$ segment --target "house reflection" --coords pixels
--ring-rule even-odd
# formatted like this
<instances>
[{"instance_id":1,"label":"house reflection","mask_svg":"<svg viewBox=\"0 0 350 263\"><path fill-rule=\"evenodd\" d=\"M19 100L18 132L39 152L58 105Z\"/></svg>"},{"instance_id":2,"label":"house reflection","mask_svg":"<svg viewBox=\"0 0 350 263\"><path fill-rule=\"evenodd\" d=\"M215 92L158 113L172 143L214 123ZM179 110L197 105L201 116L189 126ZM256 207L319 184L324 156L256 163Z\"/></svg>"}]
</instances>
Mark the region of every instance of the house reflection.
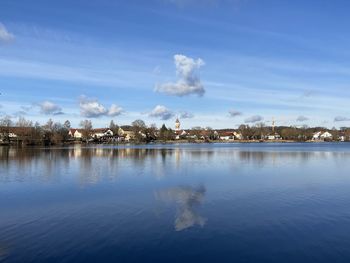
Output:
<instances>
[{"instance_id":1,"label":"house reflection","mask_svg":"<svg viewBox=\"0 0 350 263\"><path fill-rule=\"evenodd\" d=\"M106 177L114 179L123 174L128 174L130 168L142 170L158 177L163 177L184 169L191 169L209 164L213 167L217 165L224 165L240 167L242 162L249 163L257 167L262 167L266 165L278 166L284 163L291 162L302 165L312 161L319 161L323 159L334 158L339 164L350 157L350 152L324 151L289 151L253 149L229 147L208 147L188 146L184 147L178 146L151 147L146 146L134 147L112 147L98 146L86 147L78 145L72 147L54 148L22 148L0 147L0 180L25 180L29 176L39 177L43 180L53 180L68 174L73 171L78 174L80 183L95 183ZM32 173L29 171L37 171Z\"/></svg>"},{"instance_id":2,"label":"house reflection","mask_svg":"<svg viewBox=\"0 0 350 263\"><path fill-rule=\"evenodd\" d=\"M169 203L175 203L177 208L174 225L176 231L181 231L187 229L196 225L202 226L202 227L206 224L206 219L200 215L197 210L202 204L205 196L206 190L204 186L200 186L195 188L187 186L181 186L167 189L165 190L155 192L156 199Z\"/></svg>"}]
</instances>

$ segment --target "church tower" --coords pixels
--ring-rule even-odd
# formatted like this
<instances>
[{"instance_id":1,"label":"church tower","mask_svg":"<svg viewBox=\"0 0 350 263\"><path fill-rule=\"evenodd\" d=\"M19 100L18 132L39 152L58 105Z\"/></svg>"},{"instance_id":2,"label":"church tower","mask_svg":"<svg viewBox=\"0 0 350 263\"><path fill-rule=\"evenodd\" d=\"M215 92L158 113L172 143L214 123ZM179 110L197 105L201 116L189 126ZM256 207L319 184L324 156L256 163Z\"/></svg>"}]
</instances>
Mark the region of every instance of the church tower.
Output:
<instances>
[{"instance_id":1,"label":"church tower","mask_svg":"<svg viewBox=\"0 0 350 263\"><path fill-rule=\"evenodd\" d=\"M175 131L179 131L180 129L180 122L178 118L177 118L175 122Z\"/></svg>"}]
</instances>

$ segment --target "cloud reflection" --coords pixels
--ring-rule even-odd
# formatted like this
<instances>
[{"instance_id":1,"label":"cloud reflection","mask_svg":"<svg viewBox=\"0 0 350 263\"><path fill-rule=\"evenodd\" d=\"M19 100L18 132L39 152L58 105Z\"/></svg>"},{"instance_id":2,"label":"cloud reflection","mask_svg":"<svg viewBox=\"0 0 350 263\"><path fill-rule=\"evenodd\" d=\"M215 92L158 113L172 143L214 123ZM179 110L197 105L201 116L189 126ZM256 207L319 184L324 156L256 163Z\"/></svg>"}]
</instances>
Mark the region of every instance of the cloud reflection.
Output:
<instances>
[{"instance_id":1,"label":"cloud reflection","mask_svg":"<svg viewBox=\"0 0 350 263\"><path fill-rule=\"evenodd\" d=\"M186 186L182 186L180 187L176 187L161 191L156 191L156 199L167 202L175 202L177 207L176 217L175 219L174 226L176 231L181 231L196 225L204 226L206 222L206 218L200 216L196 210L202 203L204 199L206 191L205 186L200 186L195 188Z\"/></svg>"}]
</instances>

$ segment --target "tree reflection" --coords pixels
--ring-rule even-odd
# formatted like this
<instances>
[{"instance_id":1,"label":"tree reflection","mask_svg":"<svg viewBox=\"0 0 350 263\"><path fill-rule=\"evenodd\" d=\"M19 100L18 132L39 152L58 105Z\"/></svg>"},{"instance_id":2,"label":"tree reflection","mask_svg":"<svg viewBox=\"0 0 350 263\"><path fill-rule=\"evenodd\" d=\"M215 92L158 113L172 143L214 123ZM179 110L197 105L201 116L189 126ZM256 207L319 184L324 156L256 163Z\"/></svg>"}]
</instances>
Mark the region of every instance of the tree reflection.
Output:
<instances>
[{"instance_id":1,"label":"tree reflection","mask_svg":"<svg viewBox=\"0 0 350 263\"><path fill-rule=\"evenodd\" d=\"M162 177L173 174L180 174L184 170L201 168L205 165L210 165L213 169L217 166L229 166L242 167L241 162L260 168L267 166L280 166L286 163L300 164L305 165L311 162L317 162L321 160L332 159L340 163L346 161L350 156L350 151L314 150L305 150L281 149L273 150L269 148L259 147L252 148L246 147L235 147L163 146L118 147L100 146L85 147L77 145L72 147L54 148L22 148L0 147L0 180L6 181L13 180L21 181L32 178L38 178L46 180L51 180L71 173L75 176L78 175L80 183L96 183L104 177L117 178L119 174L130 174L129 170L136 169L144 174L149 173L158 177Z\"/></svg>"},{"instance_id":2,"label":"tree reflection","mask_svg":"<svg viewBox=\"0 0 350 263\"><path fill-rule=\"evenodd\" d=\"M205 187L201 186L194 188L186 186L182 186L180 187L176 187L161 191L156 192L156 199L167 202L175 202L177 206L177 210L174 225L176 231L181 231L194 226L197 224L203 227L206 223L206 219L198 214L197 209L202 203L204 199L206 191Z\"/></svg>"}]
</instances>

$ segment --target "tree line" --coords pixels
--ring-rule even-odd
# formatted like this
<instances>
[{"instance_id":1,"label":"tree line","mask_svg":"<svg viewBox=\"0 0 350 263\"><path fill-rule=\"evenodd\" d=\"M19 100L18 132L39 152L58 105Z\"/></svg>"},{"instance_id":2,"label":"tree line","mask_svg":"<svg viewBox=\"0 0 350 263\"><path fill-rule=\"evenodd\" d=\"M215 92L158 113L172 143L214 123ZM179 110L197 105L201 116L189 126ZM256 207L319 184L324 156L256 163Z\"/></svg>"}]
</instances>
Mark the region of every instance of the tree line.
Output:
<instances>
[{"instance_id":1,"label":"tree line","mask_svg":"<svg viewBox=\"0 0 350 263\"><path fill-rule=\"evenodd\" d=\"M51 118L42 126L38 122L34 122L21 117L14 123L10 117L5 117L0 120L0 134L3 143L10 143L14 141L28 145L50 145L66 143L72 141L72 137L68 135L71 128L71 124L69 119L62 123L53 121ZM158 129L155 124L147 125L143 120L137 119L130 124L121 127L132 132L134 142L139 143L146 143L154 141L168 141L175 140L178 135L182 139L193 140L193 138L201 138L210 141L219 140L219 134L224 130L215 130L210 127L194 127L186 131L189 136L183 136L175 134L174 130L163 125ZM280 135L284 140L303 141L311 140L315 132L322 131L326 131L330 132L335 140L340 136L345 136L348 140L350 137L350 128L346 127L329 129L322 127L312 127L304 126L300 127L290 126L279 126L274 128L273 132ZM241 134L243 140L260 140L266 138L266 136L272 134L272 127L267 126L263 123L259 123L255 125L241 125L235 129L225 129L231 132L235 131ZM80 122L79 130L82 134L82 142L94 141L93 135L94 133L93 125L91 120L84 120ZM112 119L108 127L115 136L121 136L119 126ZM11 133L16 133L16 139L11 137Z\"/></svg>"}]
</instances>

